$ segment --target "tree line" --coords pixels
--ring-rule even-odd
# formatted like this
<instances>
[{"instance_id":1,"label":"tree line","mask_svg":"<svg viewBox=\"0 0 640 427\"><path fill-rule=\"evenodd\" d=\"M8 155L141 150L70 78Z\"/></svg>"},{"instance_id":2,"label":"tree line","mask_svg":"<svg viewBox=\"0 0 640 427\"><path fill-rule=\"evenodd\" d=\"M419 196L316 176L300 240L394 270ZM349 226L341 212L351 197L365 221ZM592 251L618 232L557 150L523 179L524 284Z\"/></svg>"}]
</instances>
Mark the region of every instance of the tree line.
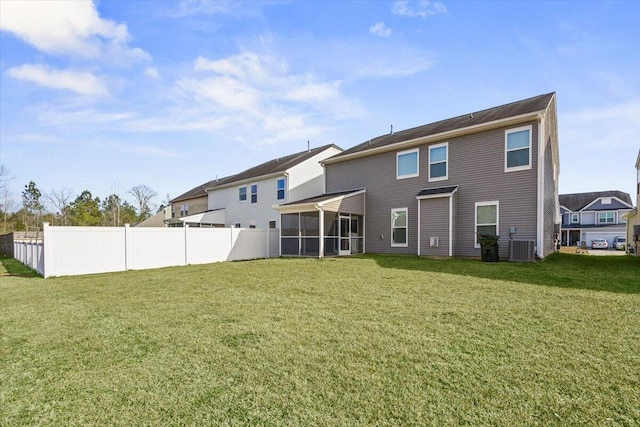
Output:
<instances>
[{"instance_id":1,"label":"tree line","mask_svg":"<svg viewBox=\"0 0 640 427\"><path fill-rule=\"evenodd\" d=\"M90 190L85 190L78 194L67 188L56 189L43 193L33 181L26 184L21 194L21 199L17 200L10 190L8 185L11 181L9 169L0 164L0 213L2 217L2 225L3 233L14 231L32 231L41 230L43 221L53 225L72 226L120 226L139 223L150 217L155 212L159 212L167 206L169 197L156 208L154 200L157 196L157 192L145 185L137 185L126 191L133 201L129 202L116 192L101 199L93 195Z\"/></svg>"}]
</instances>

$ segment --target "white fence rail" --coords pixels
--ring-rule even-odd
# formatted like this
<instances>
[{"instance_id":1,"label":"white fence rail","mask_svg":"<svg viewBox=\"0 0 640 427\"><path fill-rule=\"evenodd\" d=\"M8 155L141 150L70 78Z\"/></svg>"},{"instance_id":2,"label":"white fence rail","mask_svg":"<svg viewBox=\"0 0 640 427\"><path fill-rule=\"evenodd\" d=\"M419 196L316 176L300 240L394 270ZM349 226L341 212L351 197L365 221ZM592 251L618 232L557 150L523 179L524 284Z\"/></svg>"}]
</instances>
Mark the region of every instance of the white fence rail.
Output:
<instances>
[{"instance_id":1,"label":"white fence rail","mask_svg":"<svg viewBox=\"0 0 640 427\"><path fill-rule=\"evenodd\" d=\"M196 264L275 257L279 256L279 234L277 230L224 228L169 228L96 227L54 227L44 223L43 241L37 243L15 242L16 259L36 270L45 277L89 274Z\"/></svg>"}]
</instances>

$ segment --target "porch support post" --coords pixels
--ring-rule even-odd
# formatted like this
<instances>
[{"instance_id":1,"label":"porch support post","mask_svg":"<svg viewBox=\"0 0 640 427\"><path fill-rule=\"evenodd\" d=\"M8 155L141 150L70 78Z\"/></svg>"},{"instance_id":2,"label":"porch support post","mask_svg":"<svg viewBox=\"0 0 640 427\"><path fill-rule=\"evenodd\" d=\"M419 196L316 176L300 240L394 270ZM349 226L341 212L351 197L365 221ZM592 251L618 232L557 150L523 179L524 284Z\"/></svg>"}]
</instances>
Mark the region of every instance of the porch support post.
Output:
<instances>
[{"instance_id":1,"label":"porch support post","mask_svg":"<svg viewBox=\"0 0 640 427\"><path fill-rule=\"evenodd\" d=\"M324 254L324 210L321 208L319 208L319 258L323 258Z\"/></svg>"}]
</instances>

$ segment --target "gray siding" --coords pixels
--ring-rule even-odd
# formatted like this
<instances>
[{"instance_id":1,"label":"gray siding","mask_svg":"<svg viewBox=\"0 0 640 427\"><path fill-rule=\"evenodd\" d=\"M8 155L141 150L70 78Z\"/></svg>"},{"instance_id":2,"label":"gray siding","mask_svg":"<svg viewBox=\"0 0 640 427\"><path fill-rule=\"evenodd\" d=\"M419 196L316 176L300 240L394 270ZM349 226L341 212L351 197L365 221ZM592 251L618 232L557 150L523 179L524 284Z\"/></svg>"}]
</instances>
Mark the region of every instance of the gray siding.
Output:
<instances>
[{"instance_id":1,"label":"gray siding","mask_svg":"<svg viewBox=\"0 0 640 427\"><path fill-rule=\"evenodd\" d=\"M497 129L471 135L439 141L433 143L449 142L449 168L447 181L428 182L428 145L420 146L419 157L419 177L396 180L396 151L382 153L338 163L326 165L327 192L342 191L355 188L366 188L366 237L367 253L417 253L417 195L422 189L458 185L454 224L455 236L454 247L456 256L479 257L481 252L475 246L475 203L485 201L499 201L500 257L508 257L509 227L516 227L516 233L511 237L519 239L536 239L537 177L537 152L538 126L536 121L516 126L532 124L532 167L528 170L513 172L505 172L505 130L511 127ZM392 248L390 239L391 223L391 208L408 208L408 248Z\"/></svg>"},{"instance_id":2,"label":"gray siding","mask_svg":"<svg viewBox=\"0 0 640 427\"><path fill-rule=\"evenodd\" d=\"M421 200L420 213L420 240L420 254L427 256L448 256L450 243L449 238L449 207L450 197L443 197L437 198ZM430 247L430 237L438 237L439 243L438 247Z\"/></svg>"}]
</instances>

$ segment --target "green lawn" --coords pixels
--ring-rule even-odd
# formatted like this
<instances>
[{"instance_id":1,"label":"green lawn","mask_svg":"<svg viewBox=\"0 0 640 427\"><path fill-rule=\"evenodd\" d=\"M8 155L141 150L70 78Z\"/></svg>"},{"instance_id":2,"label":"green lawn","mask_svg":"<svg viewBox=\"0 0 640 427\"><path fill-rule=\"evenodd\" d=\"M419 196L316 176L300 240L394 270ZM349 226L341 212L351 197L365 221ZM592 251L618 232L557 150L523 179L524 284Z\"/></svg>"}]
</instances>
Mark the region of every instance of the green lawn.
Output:
<instances>
[{"instance_id":1,"label":"green lawn","mask_svg":"<svg viewBox=\"0 0 640 427\"><path fill-rule=\"evenodd\" d=\"M43 280L19 274L7 259L0 271L0 426L47 425L57 426L262 425L302 426L389 425L551 425L640 426L640 259L627 257L593 257L559 254L535 264L485 263L474 260L436 260L414 257L372 256L332 259L272 259Z\"/></svg>"}]
</instances>

